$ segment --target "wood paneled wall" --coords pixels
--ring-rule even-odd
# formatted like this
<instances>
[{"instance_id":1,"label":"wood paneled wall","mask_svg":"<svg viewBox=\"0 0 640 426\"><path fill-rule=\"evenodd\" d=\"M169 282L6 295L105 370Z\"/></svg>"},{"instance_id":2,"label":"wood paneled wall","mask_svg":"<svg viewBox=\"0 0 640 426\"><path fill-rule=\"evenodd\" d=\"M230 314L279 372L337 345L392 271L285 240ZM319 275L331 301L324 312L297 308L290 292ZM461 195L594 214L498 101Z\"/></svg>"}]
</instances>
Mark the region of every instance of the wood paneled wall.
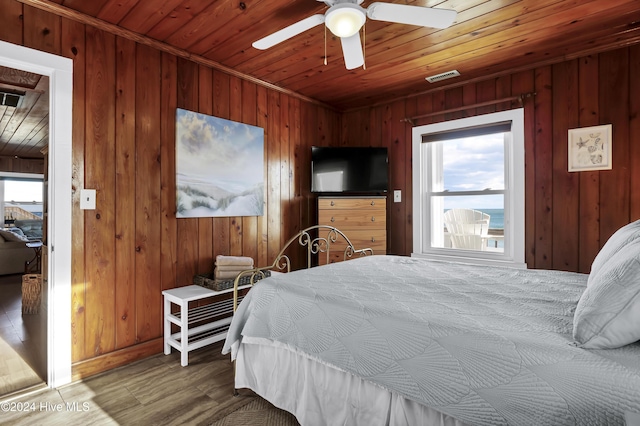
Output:
<instances>
[{"instance_id":1,"label":"wood paneled wall","mask_svg":"<svg viewBox=\"0 0 640 426\"><path fill-rule=\"evenodd\" d=\"M405 100L345 113L342 118L341 144L383 145L389 148L391 173L390 190L402 189L402 203L388 202L389 219L388 232L389 253L407 255L412 252L411 124L399 121L403 119L527 93L536 93L533 97L525 98L525 180L526 262L530 268L537 268L589 272L591 264L599 249L619 227L640 217L640 82L635 77L640 70L640 45L630 47L586 57L416 96ZM609 123L613 124L613 170L569 173L567 169L567 141L568 129ZM508 102L415 120L418 125L518 107L518 102Z\"/></svg>"},{"instance_id":2,"label":"wood paneled wall","mask_svg":"<svg viewBox=\"0 0 640 426\"><path fill-rule=\"evenodd\" d=\"M0 156L0 171L7 172L22 173L43 174L44 160L35 158L33 159L26 159L4 156Z\"/></svg>"},{"instance_id":3,"label":"wood paneled wall","mask_svg":"<svg viewBox=\"0 0 640 426\"><path fill-rule=\"evenodd\" d=\"M161 290L191 284L194 274L212 272L214 257L219 254L252 256L260 265L270 264L284 241L300 229L314 224L316 204L309 190L310 147L338 139L339 117L337 112L102 31L10 0L0 0L0 39L74 59L73 124L73 188L74 192L72 250L72 354L76 377L113 367L141 356L161 351L162 315ZM175 219L175 114L177 107L263 127L265 132L265 159L266 205L264 217ZM80 188L96 188L97 208L92 211L79 210L78 193Z\"/></svg>"}]
</instances>

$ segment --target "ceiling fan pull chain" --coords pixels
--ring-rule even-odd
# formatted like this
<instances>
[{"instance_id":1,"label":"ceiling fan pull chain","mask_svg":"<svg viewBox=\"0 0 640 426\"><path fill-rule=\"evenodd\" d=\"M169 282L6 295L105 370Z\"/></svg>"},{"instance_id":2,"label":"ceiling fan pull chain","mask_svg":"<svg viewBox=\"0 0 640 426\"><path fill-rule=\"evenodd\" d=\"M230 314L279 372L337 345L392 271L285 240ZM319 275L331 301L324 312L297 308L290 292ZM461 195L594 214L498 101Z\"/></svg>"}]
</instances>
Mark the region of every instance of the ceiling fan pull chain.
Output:
<instances>
[{"instance_id":1,"label":"ceiling fan pull chain","mask_svg":"<svg viewBox=\"0 0 640 426\"><path fill-rule=\"evenodd\" d=\"M324 30L324 64L326 67L327 63L327 28L325 25Z\"/></svg>"},{"instance_id":2,"label":"ceiling fan pull chain","mask_svg":"<svg viewBox=\"0 0 640 426\"><path fill-rule=\"evenodd\" d=\"M366 23L364 24L362 28L363 32L363 70L366 70Z\"/></svg>"}]
</instances>

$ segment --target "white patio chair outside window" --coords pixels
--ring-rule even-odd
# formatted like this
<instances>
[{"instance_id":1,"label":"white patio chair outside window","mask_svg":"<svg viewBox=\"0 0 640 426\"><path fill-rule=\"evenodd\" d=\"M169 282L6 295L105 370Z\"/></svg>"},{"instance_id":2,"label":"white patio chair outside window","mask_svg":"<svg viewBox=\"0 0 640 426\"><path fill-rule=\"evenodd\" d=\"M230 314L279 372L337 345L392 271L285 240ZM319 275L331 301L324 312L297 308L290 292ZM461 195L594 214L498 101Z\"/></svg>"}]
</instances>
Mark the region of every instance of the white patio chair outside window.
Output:
<instances>
[{"instance_id":1,"label":"white patio chair outside window","mask_svg":"<svg viewBox=\"0 0 640 426\"><path fill-rule=\"evenodd\" d=\"M453 248L473 250L485 250L487 245L487 238L489 227L490 215L473 209L450 209L444 213L444 220L445 226L449 234Z\"/></svg>"}]
</instances>

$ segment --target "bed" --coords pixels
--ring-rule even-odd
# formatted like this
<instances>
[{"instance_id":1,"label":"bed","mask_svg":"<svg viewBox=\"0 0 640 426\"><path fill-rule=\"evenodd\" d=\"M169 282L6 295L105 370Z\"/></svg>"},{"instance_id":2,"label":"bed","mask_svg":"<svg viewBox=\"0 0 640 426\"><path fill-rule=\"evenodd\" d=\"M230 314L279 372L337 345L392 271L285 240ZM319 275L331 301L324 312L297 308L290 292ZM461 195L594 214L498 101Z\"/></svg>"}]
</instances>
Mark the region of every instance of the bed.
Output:
<instances>
[{"instance_id":1,"label":"bed","mask_svg":"<svg viewBox=\"0 0 640 426\"><path fill-rule=\"evenodd\" d=\"M273 404L294 414L302 425L625 425L640 412L640 220L623 227L607 242L594 261L590 275L567 272L488 267L397 256L364 256L343 262L267 277L251 289L236 311L223 350L236 361L236 388L250 388Z\"/></svg>"}]
</instances>

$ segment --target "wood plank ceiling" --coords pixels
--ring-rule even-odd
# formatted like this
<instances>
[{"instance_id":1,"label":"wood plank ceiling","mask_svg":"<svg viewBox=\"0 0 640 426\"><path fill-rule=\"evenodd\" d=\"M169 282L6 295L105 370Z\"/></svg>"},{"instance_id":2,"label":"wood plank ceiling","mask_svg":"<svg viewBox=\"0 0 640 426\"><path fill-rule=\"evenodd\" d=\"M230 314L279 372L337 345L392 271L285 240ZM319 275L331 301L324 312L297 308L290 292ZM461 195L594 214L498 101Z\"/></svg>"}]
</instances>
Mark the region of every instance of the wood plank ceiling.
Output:
<instances>
[{"instance_id":1,"label":"wood plank ceiling","mask_svg":"<svg viewBox=\"0 0 640 426\"><path fill-rule=\"evenodd\" d=\"M326 32L327 66L323 60L325 53L325 26L320 25L265 51L253 49L252 42L311 15L326 12L327 6L318 0L91 0L55 0L61 5L206 58L241 72L318 100L342 110L354 108L434 88L424 77L456 69L462 74L457 80L468 80L582 52L640 40L640 2L636 0L426 0L410 1L394 0L390 2L457 10L458 16L452 27L442 30L367 20L364 34L366 69L345 70L339 39ZM366 8L373 0L366 0L360 5ZM451 79L441 85L452 84Z\"/></svg>"},{"instance_id":2,"label":"wood plank ceiling","mask_svg":"<svg viewBox=\"0 0 640 426\"><path fill-rule=\"evenodd\" d=\"M391 2L456 10L458 14L453 26L442 30L368 20L363 31L366 68L346 70L339 40L320 25L264 51L253 49L252 42L311 15L326 12L327 4L316 0L34 0L18 1L80 19L87 17L92 24L104 22L106 28L122 28L121 35L136 34L158 46L181 51L197 60L201 58L208 62L334 107L338 111L350 110L461 83L559 61L640 42L640 1L634 0L387 0ZM425 77L456 69L461 76L435 83L426 82ZM360 5L365 8L373 1L366 0Z\"/></svg>"},{"instance_id":3,"label":"wood plank ceiling","mask_svg":"<svg viewBox=\"0 0 640 426\"><path fill-rule=\"evenodd\" d=\"M0 67L0 156L7 156L25 158L42 158L41 149L48 144L49 116L48 94L49 88L48 77L23 71L4 67Z\"/></svg>"}]
</instances>

